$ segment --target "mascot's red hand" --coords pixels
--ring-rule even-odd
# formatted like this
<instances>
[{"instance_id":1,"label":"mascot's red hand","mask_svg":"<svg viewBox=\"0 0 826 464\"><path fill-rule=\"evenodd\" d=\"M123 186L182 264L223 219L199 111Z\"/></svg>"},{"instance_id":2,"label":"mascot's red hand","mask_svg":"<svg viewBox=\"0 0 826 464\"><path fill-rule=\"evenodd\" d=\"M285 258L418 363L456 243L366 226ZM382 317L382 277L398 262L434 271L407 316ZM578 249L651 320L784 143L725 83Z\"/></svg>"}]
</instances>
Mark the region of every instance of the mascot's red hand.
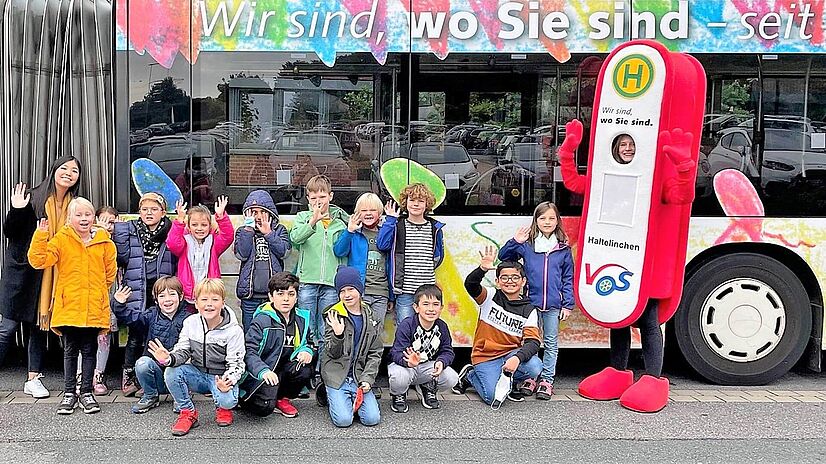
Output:
<instances>
[{"instance_id":1,"label":"mascot's red hand","mask_svg":"<svg viewBox=\"0 0 826 464\"><path fill-rule=\"evenodd\" d=\"M683 173L688 171L694 166L694 162L691 158L691 148L693 137L692 132L684 132L679 127L670 131L663 131L659 134L662 145L662 150L674 164L679 173Z\"/></svg>"},{"instance_id":2,"label":"mascot's red hand","mask_svg":"<svg viewBox=\"0 0 826 464\"><path fill-rule=\"evenodd\" d=\"M579 120L575 119L566 124L566 135L560 150L561 154L564 155L573 154L581 142L583 134L583 125Z\"/></svg>"}]
</instances>

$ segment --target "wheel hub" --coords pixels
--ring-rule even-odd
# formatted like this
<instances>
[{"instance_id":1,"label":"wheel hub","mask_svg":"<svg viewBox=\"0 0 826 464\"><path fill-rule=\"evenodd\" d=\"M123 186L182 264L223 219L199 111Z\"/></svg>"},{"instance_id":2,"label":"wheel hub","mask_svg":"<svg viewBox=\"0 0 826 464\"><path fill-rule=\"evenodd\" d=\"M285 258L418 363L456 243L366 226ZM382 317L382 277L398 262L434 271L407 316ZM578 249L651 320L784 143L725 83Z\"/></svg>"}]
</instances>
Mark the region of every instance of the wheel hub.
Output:
<instances>
[{"instance_id":1,"label":"wheel hub","mask_svg":"<svg viewBox=\"0 0 826 464\"><path fill-rule=\"evenodd\" d=\"M758 332L762 323L762 318L759 310L751 305L741 305L734 309L729 316L729 325L734 335L743 338L747 338L755 336Z\"/></svg>"}]
</instances>

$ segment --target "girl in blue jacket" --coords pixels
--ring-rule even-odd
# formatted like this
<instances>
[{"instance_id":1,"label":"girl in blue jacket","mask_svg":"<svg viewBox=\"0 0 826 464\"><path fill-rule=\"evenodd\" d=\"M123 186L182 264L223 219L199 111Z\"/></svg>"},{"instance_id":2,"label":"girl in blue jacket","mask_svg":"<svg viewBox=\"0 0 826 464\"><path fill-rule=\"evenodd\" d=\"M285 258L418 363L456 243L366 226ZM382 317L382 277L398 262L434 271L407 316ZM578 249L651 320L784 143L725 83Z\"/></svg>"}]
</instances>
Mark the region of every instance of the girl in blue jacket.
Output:
<instances>
[{"instance_id":1,"label":"girl in blue jacket","mask_svg":"<svg viewBox=\"0 0 826 464\"><path fill-rule=\"evenodd\" d=\"M561 220L557 207L552 202L542 202L535 208L531 227L521 227L512 238L500 249L499 256L500 261L513 261L522 260L528 278L528 296L533 304L539 309L542 320L544 353L543 358L543 369L538 380L527 379L520 388L522 393L529 396L535 392L538 399L551 399L558 352L558 337L559 321L568 319L574 306L573 285L573 259L566 235L560 224Z\"/></svg>"}]
</instances>

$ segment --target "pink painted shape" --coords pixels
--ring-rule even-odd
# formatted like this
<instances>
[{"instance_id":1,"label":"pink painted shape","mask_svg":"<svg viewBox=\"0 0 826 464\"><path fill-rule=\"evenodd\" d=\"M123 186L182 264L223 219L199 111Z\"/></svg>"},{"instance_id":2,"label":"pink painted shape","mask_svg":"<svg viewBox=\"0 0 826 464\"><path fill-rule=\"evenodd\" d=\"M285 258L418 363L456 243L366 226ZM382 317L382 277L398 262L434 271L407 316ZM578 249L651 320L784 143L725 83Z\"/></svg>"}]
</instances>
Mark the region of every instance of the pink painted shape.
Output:
<instances>
[{"instance_id":1,"label":"pink painted shape","mask_svg":"<svg viewBox=\"0 0 826 464\"><path fill-rule=\"evenodd\" d=\"M373 55L380 64L385 64L387 53L387 41L386 20L387 0L377 0L375 22L373 28L373 34L369 39L369 44ZM344 7L353 15L369 11L372 7L373 0L343 0ZM379 30L384 36L379 44L377 41Z\"/></svg>"}]
</instances>

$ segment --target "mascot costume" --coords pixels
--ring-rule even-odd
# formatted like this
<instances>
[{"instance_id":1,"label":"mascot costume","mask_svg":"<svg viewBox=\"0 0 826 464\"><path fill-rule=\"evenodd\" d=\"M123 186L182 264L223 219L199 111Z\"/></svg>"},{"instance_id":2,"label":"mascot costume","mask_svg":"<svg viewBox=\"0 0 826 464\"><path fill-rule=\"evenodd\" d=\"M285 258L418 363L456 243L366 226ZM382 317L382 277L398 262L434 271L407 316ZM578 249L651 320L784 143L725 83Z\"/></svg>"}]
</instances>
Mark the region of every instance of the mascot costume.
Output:
<instances>
[{"instance_id":1,"label":"mascot costume","mask_svg":"<svg viewBox=\"0 0 826 464\"><path fill-rule=\"evenodd\" d=\"M573 158L583 135L583 125L577 120L569 122L559 156L565 187L584 196L574 287L577 303L587 317L599 325L610 328L611 366L583 380L579 386L579 395L596 400L619 400L622 406L638 412L656 412L666 407L670 382L661 376L663 357L663 339L660 326L673 316L679 304L683 282L691 204L693 197L705 99L705 73L698 61L691 56L670 51L655 41L637 40L624 44L613 51L604 62L598 79L592 118L588 170L585 176L579 175ZM631 325L639 326L646 373L636 382L627 365L631 342Z\"/></svg>"}]
</instances>

